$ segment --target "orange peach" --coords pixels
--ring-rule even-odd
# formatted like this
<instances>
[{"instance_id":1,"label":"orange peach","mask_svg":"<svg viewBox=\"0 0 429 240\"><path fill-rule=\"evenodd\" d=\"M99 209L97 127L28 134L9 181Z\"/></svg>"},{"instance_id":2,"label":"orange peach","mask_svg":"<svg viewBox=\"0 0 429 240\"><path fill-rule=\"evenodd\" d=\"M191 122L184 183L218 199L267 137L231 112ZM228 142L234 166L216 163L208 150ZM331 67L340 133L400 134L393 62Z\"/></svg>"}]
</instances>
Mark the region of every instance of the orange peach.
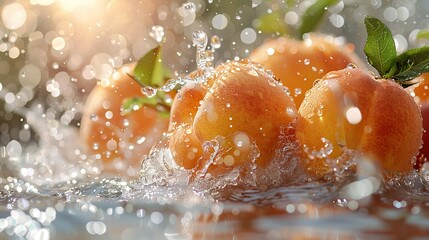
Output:
<instances>
[{"instance_id":1,"label":"orange peach","mask_svg":"<svg viewBox=\"0 0 429 240\"><path fill-rule=\"evenodd\" d=\"M415 80L419 82L419 83L409 89L413 92L415 100L418 104L422 103L429 102L429 73L424 73Z\"/></svg>"},{"instance_id":2,"label":"orange peach","mask_svg":"<svg viewBox=\"0 0 429 240\"><path fill-rule=\"evenodd\" d=\"M289 89L297 107L301 105L305 94L313 85L314 80L321 78L330 71L339 70L345 68L348 64L353 63L359 66L363 66L360 60L354 53L354 46L351 44L344 45L339 43L331 36L326 36L310 34L304 41L299 41L284 37L269 40L253 51L250 56L250 60L260 63L268 70L272 71L277 79L285 85Z\"/></svg>"},{"instance_id":3,"label":"orange peach","mask_svg":"<svg viewBox=\"0 0 429 240\"><path fill-rule=\"evenodd\" d=\"M187 122L192 118L185 120L185 127L181 131L187 132L186 136L182 133L173 133L172 138L187 138L196 145L201 145L205 141L217 140L221 147L225 148L220 159L215 164L217 169L235 166L251 160L255 144L259 151L256 160L257 166L264 166L273 158L276 149L281 143L282 128L294 123L296 116L296 109L292 99L286 92L285 88L278 84L278 82L252 63L243 60L238 62L228 62L216 68L213 76L207 85L208 89L203 98L198 94L194 102L184 99L192 96L191 91L186 87L180 91L176 97L175 102L182 101L183 104L190 101L190 110L185 111L185 115L194 115L191 123ZM176 162L183 167L190 168L199 163L198 161L185 162L180 156L187 158L196 146L176 147L169 145L176 158ZM173 107L171 114L173 118L180 109ZM177 145L184 141L173 140L173 145ZM194 103L201 100L201 104L198 108Z\"/></svg>"},{"instance_id":4,"label":"orange peach","mask_svg":"<svg viewBox=\"0 0 429 240\"><path fill-rule=\"evenodd\" d=\"M182 124L184 125L177 126L172 133L169 143L169 148L176 163L180 166L186 169L191 169L195 168L198 164L198 162L203 155L203 151L202 144L195 135L191 125Z\"/></svg>"},{"instance_id":5,"label":"orange peach","mask_svg":"<svg viewBox=\"0 0 429 240\"><path fill-rule=\"evenodd\" d=\"M207 86L197 83L187 83L177 93L172 105L171 109L171 113L169 127L170 130L181 124L191 124L194 118L200 104L200 102L204 97L207 92Z\"/></svg>"},{"instance_id":6,"label":"orange peach","mask_svg":"<svg viewBox=\"0 0 429 240\"><path fill-rule=\"evenodd\" d=\"M426 101L421 103L420 108L422 114L423 122L423 130L424 128L423 137L423 144L416 158L416 163L415 161L414 167L416 170L420 170L424 163L429 161L429 109L429 102Z\"/></svg>"},{"instance_id":7,"label":"orange peach","mask_svg":"<svg viewBox=\"0 0 429 240\"><path fill-rule=\"evenodd\" d=\"M421 168L424 163L428 161L429 153L429 73L424 73L416 79L419 83L410 88L410 91L414 97L415 101L420 107L423 119L423 130L424 128L423 137L423 145L418 154L414 168L418 170Z\"/></svg>"},{"instance_id":8,"label":"orange peach","mask_svg":"<svg viewBox=\"0 0 429 240\"><path fill-rule=\"evenodd\" d=\"M116 159L120 160L125 163L125 167L138 167L143 155L148 153L151 147L156 141L160 139L168 127L168 117L163 117L154 109L146 107L131 112L127 114L123 114L121 110L123 100L129 97L142 96L140 85L126 73L132 73L133 65L127 65L115 73L108 81L103 83L104 87L99 83L92 91L88 97L85 104L81 122L80 133L81 139L87 148L88 153L94 155L102 160L105 165L104 167L108 169L113 167L110 163Z\"/></svg>"},{"instance_id":9,"label":"orange peach","mask_svg":"<svg viewBox=\"0 0 429 240\"><path fill-rule=\"evenodd\" d=\"M296 129L296 134L304 153L320 153L310 155L310 159L304 160L304 164L311 174L315 176L321 176L333 170L326 165L326 158L336 158L343 154L345 149L351 149L377 162L385 171L405 172L411 169L413 157L417 154L422 141L422 119L419 109L412 99L400 85L391 80L376 79L369 73L360 69L350 68L329 73L323 78L309 91L300 108ZM327 148L323 151L327 139L332 145L332 149ZM323 143L322 139L326 139Z\"/></svg>"}]
</instances>

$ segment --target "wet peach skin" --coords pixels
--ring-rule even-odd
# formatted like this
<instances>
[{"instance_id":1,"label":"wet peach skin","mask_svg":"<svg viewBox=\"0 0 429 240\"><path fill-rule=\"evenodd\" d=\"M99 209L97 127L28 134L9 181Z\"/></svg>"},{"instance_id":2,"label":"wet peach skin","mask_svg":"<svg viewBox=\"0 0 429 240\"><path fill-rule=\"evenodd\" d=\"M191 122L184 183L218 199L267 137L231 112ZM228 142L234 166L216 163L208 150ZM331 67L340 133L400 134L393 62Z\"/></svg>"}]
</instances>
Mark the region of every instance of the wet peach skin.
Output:
<instances>
[{"instance_id":1,"label":"wet peach skin","mask_svg":"<svg viewBox=\"0 0 429 240\"><path fill-rule=\"evenodd\" d=\"M276 148L280 143L281 127L294 123L296 116L296 108L291 98L286 94L286 90L273 79L253 64L243 61L226 63L216 68L214 75L205 85L196 85L192 84L184 86L177 94L173 104L170 124L178 127L171 137L170 147L176 161L179 165L189 169L196 167L202 155L202 142L218 139L221 146L225 143L228 149L222 156L222 161L211 167L223 170L252 160L252 143L256 144L260 154L255 161L258 166L265 166L273 156Z\"/></svg>"},{"instance_id":2,"label":"wet peach skin","mask_svg":"<svg viewBox=\"0 0 429 240\"><path fill-rule=\"evenodd\" d=\"M418 154L414 168L420 170L424 163L428 162L429 152L429 73L426 73L421 75L421 76L417 78L418 84L410 88L410 92L412 92L416 102L419 106L422 114L423 120L423 130L424 128L423 137L423 145Z\"/></svg>"},{"instance_id":3,"label":"wet peach skin","mask_svg":"<svg viewBox=\"0 0 429 240\"><path fill-rule=\"evenodd\" d=\"M121 114L121 108L123 100L129 97L142 96L139 84L126 73L132 73L133 65L126 65L117 71L109 80L108 86L101 86L99 83L92 91L86 101L82 117L80 132L80 136L88 153L92 155L97 155L102 160L104 168L110 171L115 171L117 170L112 163L115 159L126 164L122 167L126 169L130 167L138 168L143 155L147 154L154 143L162 137L163 133L167 130L169 118L160 115L156 110L146 107L140 109L125 115Z\"/></svg>"},{"instance_id":4,"label":"wet peach skin","mask_svg":"<svg viewBox=\"0 0 429 240\"><path fill-rule=\"evenodd\" d=\"M182 88L173 103L170 122L170 129L178 126L173 134L170 146L174 157L179 165L189 169L195 167L201 157L203 151L201 146L202 142L214 139L219 135L228 138L223 140L234 142L234 138L241 138L246 142L252 142L257 138L256 145L260 152L257 163L263 165L273 156L275 149L279 144L273 140L279 137L280 126L286 126L290 121L281 122L283 117L273 116L269 111L284 111L288 107L294 116L295 107L301 104L305 92L313 86L313 82L330 71L341 69L352 63L363 65L353 51L354 47L350 44L345 46L334 42L334 37L311 35L304 41L299 41L287 38L280 38L266 42L251 53L250 59L263 65L267 70L271 70L277 79L292 92L294 104L287 100L277 100L279 93L271 92L273 87L261 88L259 81L254 81L255 77L248 74L231 73L232 63L219 66L215 75L204 85L187 85ZM238 161L250 161L252 148L247 144L238 149L241 154ZM302 90L301 94L293 94L296 88ZM261 101L255 94L265 95ZM220 77L228 80L218 81ZM235 149L231 149L228 153L233 153ZM267 98L271 93L273 97ZM226 107L228 103L231 107ZM265 82L264 86L268 86Z\"/></svg>"},{"instance_id":5,"label":"wet peach skin","mask_svg":"<svg viewBox=\"0 0 429 240\"><path fill-rule=\"evenodd\" d=\"M339 70L344 68L351 63L355 64L360 67L364 67L364 65L354 52L354 46L351 44L343 44L336 42L334 37L324 35L310 34L305 40L301 41L283 37L268 40L263 44L252 52L249 59L255 62L261 63L267 70L271 70L274 74L276 79L278 79L287 87L288 87L296 105L299 108L305 96L305 92L312 88L314 81L321 78L330 71ZM295 89L299 89L298 94Z\"/></svg>"},{"instance_id":6,"label":"wet peach skin","mask_svg":"<svg viewBox=\"0 0 429 240\"><path fill-rule=\"evenodd\" d=\"M256 163L264 167L273 157L275 151L281 144L281 128L295 122L297 116L295 104L280 85L264 72L247 61L225 63L216 68L215 74L205 84L189 83L183 87L176 96L172 107L169 128L172 132L169 146L178 165L190 170L201 164L203 142L216 139L224 147L228 148L221 157L211 168L225 170L256 158ZM403 96L404 91L390 81L376 81L370 76L362 71L348 69L347 76L351 72L356 76L339 81L341 98L330 93L324 84L319 83L310 92L300 110L298 125L296 131L302 147L317 149L322 147L321 137L325 137L334 144L334 150L330 157L338 157L342 152L342 146L357 150L370 157L379 160L385 169L397 171L404 171L410 168L412 158L415 154L421 140L421 118L407 98ZM131 159L130 166L138 166L142 155L147 153L155 141L159 139L167 128L167 120L160 117L153 109L145 108L121 117L120 108L123 98L142 94L136 82L120 70L119 76L115 77L109 87L97 86L89 97L83 116L81 131L81 135L91 154L99 154L108 167L112 159ZM294 100L300 105L305 91L310 89L316 80L332 69L340 69L352 62L360 64L351 47L339 47L328 38L310 37L311 44L283 38L267 42L252 54L252 59L262 59L266 69L270 67L282 83L290 89L300 88L304 93L295 96ZM347 123L343 110L346 100L352 102L362 113L362 121L355 125ZM320 176L330 171L321 159L314 161L304 160L303 165L312 175ZM91 113L99 116L97 121L90 120ZM337 81L326 77L320 82L332 82ZM270 56L266 56L269 47L275 50ZM147 138L142 144L135 144L142 137ZM107 145L112 140L117 144L116 148ZM259 153L255 157L253 145L257 146ZM105 118L108 111L113 113L111 119ZM341 71L327 75L338 74L346 78ZM95 144L99 144L98 149L90 148ZM318 112L322 112L323 118L318 117ZM129 126L124 126L124 120L128 121ZM130 142L135 148L129 150ZM403 121L403 126L394 124ZM407 126L415 126L410 130Z\"/></svg>"},{"instance_id":7,"label":"wet peach skin","mask_svg":"<svg viewBox=\"0 0 429 240\"><path fill-rule=\"evenodd\" d=\"M373 76L364 70L348 68L340 71L330 72L315 85L309 92L299 110L299 116L296 128L297 137L304 152L306 148L310 150L320 150L323 146L322 137L328 139L333 145L333 152L327 157L334 158L339 157L343 152L344 147L355 150L366 157L379 163L383 170L398 172L406 172L412 169L412 159L418 153L422 140L422 118L418 107L413 100L401 86L390 80L375 80ZM302 162L313 176L321 176L332 170L326 166L326 156ZM352 112L347 112L350 108L354 108Z\"/></svg>"},{"instance_id":8,"label":"wet peach skin","mask_svg":"<svg viewBox=\"0 0 429 240\"><path fill-rule=\"evenodd\" d=\"M330 72L317 84L313 83L331 70L345 67L352 63L362 64L353 52L353 48L335 45L329 37L309 37L311 44L283 38L269 41L251 54L252 60L260 59L266 69L272 69L277 78L290 89L299 88L303 91L310 90L303 103L304 93L293 97L300 107L296 134L301 147L302 165L312 176L319 177L333 171L326 163L326 156L321 159L310 160L307 155L308 149L317 151L323 147L322 137L328 139L333 145L333 151L328 158L336 158L343 154L345 148L355 150L359 154L377 162L385 171L406 172L412 168L412 160L421 144L422 130L422 120L419 110L404 90L397 84L389 80L375 80L373 76L363 70L350 68L336 72ZM263 166L273 155L276 143L272 140L263 140L268 133L259 134L257 130L260 127L265 128L267 121L271 121L269 128L283 123L262 118L264 112L250 109L259 105L252 102L243 89L258 89L253 92L258 92L260 87L250 85L250 80L243 80L246 84L241 85L234 81L219 81L211 79L209 85L196 87L185 86L179 93L180 99L175 99L170 125L183 124L174 134L170 147L178 164L187 168L193 168L201 157L201 142L213 139L218 135L229 136L242 132L247 134L251 140L257 139L256 144L262 154L256 162ZM358 123L348 123L345 113L351 107L358 109L361 119ZM234 106L235 115L226 105ZM273 54L268 54L268 48L274 48ZM239 75L230 74L236 79L240 79ZM314 67L320 71L308 70ZM269 105L278 100L270 100ZM228 127L230 123L234 123L232 128ZM189 105L190 98L195 100ZM278 131L271 135L278 136ZM308 64L304 63L305 59L309 60ZM176 144L183 141L187 144ZM248 126L248 128L239 127L234 126Z\"/></svg>"}]
</instances>

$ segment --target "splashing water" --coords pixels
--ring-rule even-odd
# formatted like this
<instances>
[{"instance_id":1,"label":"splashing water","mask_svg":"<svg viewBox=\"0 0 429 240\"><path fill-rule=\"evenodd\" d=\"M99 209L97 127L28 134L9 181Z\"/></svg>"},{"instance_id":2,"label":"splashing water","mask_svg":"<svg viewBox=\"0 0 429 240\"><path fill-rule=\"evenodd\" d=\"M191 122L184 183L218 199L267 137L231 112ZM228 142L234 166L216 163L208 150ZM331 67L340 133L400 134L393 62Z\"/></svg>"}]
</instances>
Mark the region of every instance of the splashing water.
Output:
<instances>
[{"instance_id":1,"label":"splashing water","mask_svg":"<svg viewBox=\"0 0 429 240\"><path fill-rule=\"evenodd\" d=\"M279 144L275 155L266 167L258 167L256 160L259 155L259 151L255 143L251 143L251 150L247 156L244 163L231 167L225 162L226 156L233 154L235 144L233 139L221 137L202 143L202 147L204 152L200 159L197 160L197 166L189 170L181 168L176 164L173 156L168 146L171 137L171 133L167 134L152 150L150 154L142 161L142 165L140 173L140 181L145 186L155 185L162 186L190 186L192 189L213 194L219 192L223 192L226 187L240 186L238 188L245 188L249 187L254 188L265 189L301 181L305 181L301 172L297 170L298 159L296 155L298 148L297 142L292 140L294 139L293 130L293 125L284 127L279 138ZM220 165L216 170L210 170L211 166Z\"/></svg>"},{"instance_id":2,"label":"splashing water","mask_svg":"<svg viewBox=\"0 0 429 240\"><path fill-rule=\"evenodd\" d=\"M161 26L157 25L152 27L150 32L149 34L153 39L159 43L162 42L163 39L165 34L164 32L164 28Z\"/></svg>"},{"instance_id":3,"label":"splashing water","mask_svg":"<svg viewBox=\"0 0 429 240\"><path fill-rule=\"evenodd\" d=\"M216 49L220 48L221 44L220 38L216 35L212 36L210 44L211 44L211 50L207 50L208 43L208 39L207 34L203 31L200 30L193 33L193 43L196 47L196 54L197 72L199 71L204 74L194 77L188 76L183 77L179 77L168 80L162 87L156 88L150 86L146 86L142 88L141 92L145 95L149 97L155 96L158 91L169 92L175 89L177 85L183 85L188 82L201 83L205 83L209 77L213 74L214 69L213 62L215 60L214 55Z\"/></svg>"},{"instance_id":4,"label":"splashing water","mask_svg":"<svg viewBox=\"0 0 429 240\"><path fill-rule=\"evenodd\" d=\"M14 65L29 60L29 64L17 75L24 88L17 93L6 89L16 90L3 77L0 86L0 97L6 104L7 111L1 113L2 120L9 121L8 111L18 115L26 125L19 132L23 140L32 130L38 145L10 139L5 146L0 146L0 202L2 206L0 221L0 239L86 239L90 238L135 239L145 237L149 239L234 238L301 238L316 237L330 239L333 235L337 238L425 238L427 234L429 214L426 202L429 195L427 163L420 172L383 180L378 170L352 152L347 153L353 161L342 159L328 159L326 164L334 170L333 181L324 182L312 181L295 169L302 159L290 153L298 149L295 142L278 146L272 164L254 174L255 167L254 160L221 176L214 175L208 169L228 148L219 139L203 143L205 163L196 171L181 169L175 163L168 148L169 132L143 160L141 181L128 182L120 177L100 177L101 167L96 160L85 155L79 146L77 129L72 125L82 106L58 98L63 95L75 102L74 93L66 94L78 90L56 79L51 79L45 86L53 105L49 108L37 103L36 85L49 75L45 69L78 71L85 59L81 55L82 49L75 51L69 47L73 45L85 46L72 41L73 34L79 34L76 22L55 23L56 30L46 33L35 29L37 5L61 7L61 14L77 11L82 3L55 4L51 1L36 0L30 2L31 9L20 3L3 3L2 17L5 26L0 29L0 50L3 54L0 66L1 75L13 70ZM202 33L194 43L197 49L197 68L205 73L195 79L188 76L172 79L160 88L144 89L145 94L152 95L159 91L167 92L190 81L204 84L213 66L214 50L221 48L221 39L217 36L208 37ZM120 35L106 48L110 56L103 56L103 63L98 66L87 65L83 75L85 80L104 77L104 69L107 73L141 51L141 45L131 37ZM412 4L394 8L375 0L367 7L382 14L386 20L412 23L411 13L420 9ZM146 26L154 26L146 35L158 42L165 41L166 30L152 22ZM103 27L108 23L98 20L91 32L101 31L86 37L93 38L99 43L109 31ZM327 10L331 24L338 28L345 11L338 10L338 6ZM192 15L198 10L193 2L182 4L183 9ZM326 141L324 149L314 152L315 156L330 155L330 145ZM399 33L395 38L399 44L398 51L404 48L404 38ZM253 9L264 5L263 1L255 0L251 2ZM258 147L252 146L251 160L258 155ZM306 8L305 3L291 9L289 13ZM61 104L77 109L62 112ZM5 125L0 123L0 137L4 138ZM230 18L244 21L245 14L241 14ZM40 48L35 46L39 39L47 43ZM168 14L160 8L158 15L160 19ZM357 174L349 174L347 169L356 167ZM268 11L283 7L274 3ZM26 35L33 46L26 48ZM282 137L289 138L287 126ZM358 19L361 11L355 11L354 18ZM247 189L240 189L236 184L244 184ZM233 50L240 51L240 46L232 46ZM332 230L326 229L326 225L335 226ZM6 64L4 59L17 61ZM339 2L345 10L347 3ZM304 94L292 89L293 94ZM50 50L46 55L42 47ZM255 71L250 70L247 74L254 75ZM21 59L28 53L29 59ZM45 58L54 58L45 63ZM125 47L133 46L132 51ZM347 19L347 24L354 24Z\"/></svg>"}]
</instances>

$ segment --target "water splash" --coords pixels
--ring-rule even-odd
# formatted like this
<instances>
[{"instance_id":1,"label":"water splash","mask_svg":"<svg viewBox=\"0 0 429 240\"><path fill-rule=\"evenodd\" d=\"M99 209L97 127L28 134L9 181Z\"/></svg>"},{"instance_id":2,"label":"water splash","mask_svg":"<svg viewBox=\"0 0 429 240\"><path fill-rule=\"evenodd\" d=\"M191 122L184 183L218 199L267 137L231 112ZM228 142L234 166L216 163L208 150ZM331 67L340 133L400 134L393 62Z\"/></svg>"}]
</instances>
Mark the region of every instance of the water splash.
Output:
<instances>
[{"instance_id":1,"label":"water splash","mask_svg":"<svg viewBox=\"0 0 429 240\"><path fill-rule=\"evenodd\" d=\"M279 137L277 149L273 158L268 165L263 167L257 165L256 160L259 155L259 151L255 143L249 140L250 150L244 157L244 162L238 162L231 166L226 163L226 156L235 156L237 141L243 138L238 135L234 135L227 137L223 137L219 136L213 140L202 143L203 154L197 161L198 164L192 169L187 170L182 168L177 165L169 148L169 142L173 132L167 134L152 150L150 154L143 160L140 175L140 180L143 186L155 185L160 186L189 186L196 191L204 193L216 194L224 191L226 187L237 186L242 189L249 188L255 188L266 189L281 185L286 183L291 184L298 181L304 180L302 172L298 171L298 158L296 153L298 150L298 145L295 139L293 125L283 127Z\"/></svg>"},{"instance_id":2,"label":"water splash","mask_svg":"<svg viewBox=\"0 0 429 240\"><path fill-rule=\"evenodd\" d=\"M164 29L162 26L157 25L152 27L150 32L149 33L149 34L155 41L159 43L162 42L165 34Z\"/></svg>"},{"instance_id":3,"label":"water splash","mask_svg":"<svg viewBox=\"0 0 429 240\"><path fill-rule=\"evenodd\" d=\"M214 54L216 49L221 46L220 40L218 36L213 36L211 39L211 49L207 49L208 43L208 36L204 31L198 30L193 33L193 43L196 48L196 58L197 68L196 72L200 72L204 74L197 74L197 76L189 75L182 77L177 77L169 80L162 86L158 88L148 86L142 87L142 93L147 96L151 97L155 96L158 91L170 92L176 88L176 86L185 84L188 82L201 83L205 83L209 77L213 74L214 70L214 66L213 62L215 59Z\"/></svg>"}]
</instances>

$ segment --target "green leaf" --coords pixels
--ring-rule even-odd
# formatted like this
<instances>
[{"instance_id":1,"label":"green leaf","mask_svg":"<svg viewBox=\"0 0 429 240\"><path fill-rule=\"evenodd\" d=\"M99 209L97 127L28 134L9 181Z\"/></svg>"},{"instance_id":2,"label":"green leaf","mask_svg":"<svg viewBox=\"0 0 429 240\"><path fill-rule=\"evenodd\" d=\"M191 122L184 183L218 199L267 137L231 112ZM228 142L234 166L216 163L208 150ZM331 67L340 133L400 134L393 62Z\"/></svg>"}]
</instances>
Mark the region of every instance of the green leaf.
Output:
<instances>
[{"instance_id":1,"label":"green leaf","mask_svg":"<svg viewBox=\"0 0 429 240\"><path fill-rule=\"evenodd\" d=\"M137 97L126 98L122 103L122 115L125 115L129 113L137 110L146 105L153 106L153 107L157 105L158 101L155 97L149 97L151 98L144 96L135 96Z\"/></svg>"},{"instance_id":2,"label":"green leaf","mask_svg":"<svg viewBox=\"0 0 429 240\"><path fill-rule=\"evenodd\" d=\"M368 36L364 49L364 51L370 64L377 70L382 77L387 78L391 78L395 74L396 70L396 60L397 54L395 44L390 29L382 22L378 19L370 16L365 16L365 24Z\"/></svg>"},{"instance_id":3,"label":"green leaf","mask_svg":"<svg viewBox=\"0 0 429 240\"><path fill-rule=\"evenodd\" d=\"M159 87L163 86L165 81L167 72L164 68L161 57L161 46L158 46L150 51L138 61L133 73L134 77L138 82L141 86Z\"/></svg>"},{"instance_id":4,"label":"green leaf","mask_svg":"<svg viewBox=\"0 0 429 240\"><path fill-rule=\"evenodd\" d=\"M157 92L156 96L151 97L143 96L138 96L127 98L123 100L122 105L121 113L122 115L126 115L132 112L140 109L143 107L147 107L157 110L161 117L162 116L169 116L169 115L171 108L172 103L166 101L168 95L164 92Z\"/></svg>"},{"instance_id":5,"label":"green leaf","mask_svg":"<svg viewBox=\"0 0 429 240\"><path fill-rule=\"evenodd\" d=\"M419 40L423 39L428 40L429 40L429 30L427 29L423 30L420 30L417 34L416 39Z\"/></svg>"},{"instance_id":6,"label":"green leaf","mask_svg":"<svg viewBox=\"0 0 429 240\"><path fill-rule=\"evenodd\" d=\"M171 72L163 65L161 57L161 47L159 46L150 51L138 61L134 70L132 78L138 82L143 87L150 87L157 88L161 87L165 84L166 80L170 78ZM149 107L158 111L161 116L169 115L169 113L171 106L171 102L166 102L167 95L161 91L157 91L156 95L152 97L140 96L125 99L122 103L122 110L121 114L124 115L128 114L143 107Z\"/></svg>"},{"instance_id":7,"label":"green leaf","mask_svg":"<svg viewBox=\"0 0 429 240\"><path fill-rule=\"evenodd\" d=\"M259 24L257 27L257 29L264 33L273 33L277 34L284 35L288 33L288 28L284 21L283 20L279 11L274 11L274 12L260 16L259 19Z\"/></svg>"},{"instance_id":8,"label":"green leaf","mask_svg":"<svg viewBox=\"0 0 429 240\"><path fill-rule=\"evenodd\" d=\"M316 2L305 11L302 17L302 23L299 29L299 32L301 38L303 34L313 31L322 18L328 7L336 4L340 1L338 0L317 0Z\"/></svg>"},{"instance_id":9,"label":"green leaf","mask_svg":"<svg viewBox=\"0 0 429 240\"><path fill-rule=\"evenodd\" d=\"M393 78L402 81L408 81L413 79L419 76L423 73L429 72L429 46L419 48L411 49L401 54L397 58L397 72Z\"/></svg>"}]
</instances>

